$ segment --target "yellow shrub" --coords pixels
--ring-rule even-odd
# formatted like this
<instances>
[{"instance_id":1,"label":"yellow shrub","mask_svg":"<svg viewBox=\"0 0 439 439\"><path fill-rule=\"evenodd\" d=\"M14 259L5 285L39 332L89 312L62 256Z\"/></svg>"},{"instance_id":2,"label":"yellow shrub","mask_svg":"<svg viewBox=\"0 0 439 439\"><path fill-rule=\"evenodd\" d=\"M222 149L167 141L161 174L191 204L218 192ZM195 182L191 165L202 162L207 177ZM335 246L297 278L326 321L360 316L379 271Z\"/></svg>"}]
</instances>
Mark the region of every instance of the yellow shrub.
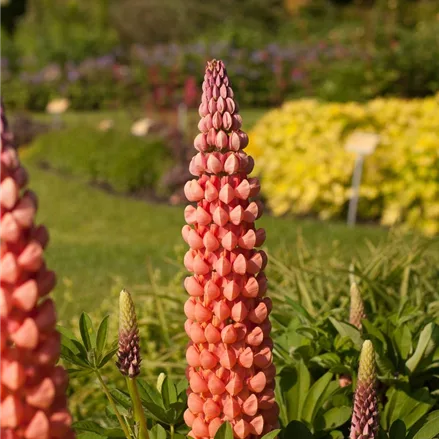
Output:
<instances>
[{"instance_id":1,"label":"yellow shrub","mask_svg":"<svg viewBox=\"0 0 439 439\"><path fill-rule=\"evenodd\" d=\"M302 100L286 103L280 108L268 112L254 128L250 134L249 153L254 156L256 163L255 171L261 178L263 191L274 214L281 215L289 212L298 215L316 214L323 219L345 216L350 195L351 181L355 158L353 154L345 151L344 146L347 136L356 130L380 133L381 140L374 154L366 158L360 192L361 197L358 215L361 219L379 219L383 225L399 225L418 228L431 235L439 232L439 95L419 100L377 99L364 104L354 103L341 104L331 103L320 103L314 100Z\"/></svg>"}]
</instances>

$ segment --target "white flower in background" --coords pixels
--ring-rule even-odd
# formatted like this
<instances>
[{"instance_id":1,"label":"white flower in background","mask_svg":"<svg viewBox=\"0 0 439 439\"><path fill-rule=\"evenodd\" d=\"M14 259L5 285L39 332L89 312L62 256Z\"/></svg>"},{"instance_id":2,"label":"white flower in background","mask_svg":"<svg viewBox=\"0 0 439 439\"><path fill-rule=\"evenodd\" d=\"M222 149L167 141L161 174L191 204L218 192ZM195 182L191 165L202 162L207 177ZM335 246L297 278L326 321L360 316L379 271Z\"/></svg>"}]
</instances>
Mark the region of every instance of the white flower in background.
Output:
<instances>
[{"instance_id":1,"label":"white flower in background","mask_svg":"<svg viewBox=\"0 0 439 439\"><path fill-rule=\"evenodd\" d=\"M46 107L46 111L50 114L56 115L64 113L69 107L70 103L68 99L64 98L57 98L59 99L54 99L48 103Z\"/></svg>"},{"instance_id":2,"label":"white flower in background","mask_svg":"<svg viewBox=\"0 0 439 439\"><path fill-rule=\"evenodd\" d=\"M135 121L131 127L131 134L135 136L140 136L138 137L144 136L148 133L153 123L152 119L144 118L139 120Z\"/></svg>"},{"instance_id":3,"label":"white flower in background","mask_svg":"<svg viewBox=\"0 0 439 439\"><path fill-rule=\"evenodd\" d=\"M104 132L108 131L114 127L114 121L110 119L104 119L99 122L98 127L97 127L99 131L103 131Z\"/></svg>"}]
</instances>

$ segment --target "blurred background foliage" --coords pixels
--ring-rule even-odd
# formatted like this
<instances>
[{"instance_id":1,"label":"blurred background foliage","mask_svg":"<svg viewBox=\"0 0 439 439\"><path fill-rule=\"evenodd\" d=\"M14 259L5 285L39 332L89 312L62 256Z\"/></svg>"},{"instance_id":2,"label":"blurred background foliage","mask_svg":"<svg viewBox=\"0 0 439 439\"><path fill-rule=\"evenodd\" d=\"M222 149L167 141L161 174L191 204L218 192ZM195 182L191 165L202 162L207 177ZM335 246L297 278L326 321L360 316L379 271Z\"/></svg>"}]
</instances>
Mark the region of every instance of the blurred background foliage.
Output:
<instances>
[{"instance_id":1,"label":"blurred background foliage","mask_svg":"<svg viewBox=\"0 0 439 439\"><path fill-rule=\"evenodd\" d=\"M168 108L183 100L188 81L193 77L200 81L200 67L208 57L223 57L234 70L243 105L265 107L280 104L286 99L307 96L336 101L365 100L380 96L420 97L433 94L439 90L439 3L434 0L257 0L202 2L195 0L98 0L91 2L80 0L2 0L2 83L8 91L9 107L42 111L51 98L61 95L70 98L73 109L88 110L136 105L152 102L157 106Z\"/></svg>"}]
</instances>

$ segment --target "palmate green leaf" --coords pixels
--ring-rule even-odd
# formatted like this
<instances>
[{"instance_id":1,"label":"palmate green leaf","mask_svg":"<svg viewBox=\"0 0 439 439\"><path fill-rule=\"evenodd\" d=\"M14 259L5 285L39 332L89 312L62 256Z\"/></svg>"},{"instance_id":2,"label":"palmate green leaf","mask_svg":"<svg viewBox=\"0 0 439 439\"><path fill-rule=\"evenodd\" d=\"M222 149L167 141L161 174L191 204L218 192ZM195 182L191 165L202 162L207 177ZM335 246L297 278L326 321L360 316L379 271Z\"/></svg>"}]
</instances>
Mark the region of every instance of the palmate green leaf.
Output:
<instances>
[{"instance_id":1,"label":"palmate green leaf","mask_svg":"<svg viewBox=\"0 0 439 439\"><path fill-rule=\"evenodd\" d=\"M435 403L435 399L431 398L429 392L427 388L418 389L410 398L406 403L401 411L401 415L405 423L407 428L410 428L412 426L420 419L431 410Z\"/></svg>"},{"instance_id":2,"label":"palmate green leaf","mask_svg":"<svg viewBox=\"0 0 439 439\"><path fill-rule=\"evenodd\" d=\"M60 354L61 358L65 361L69 363L82 368L87 369L91 368L91 366L88 362L87 360L82 359L79 355L75 355L66 345L61 345Z\"/></svg>"},{"instance_id":3,"label":"palmate green leaf","mask_svg":"<svg viewBox=\"0 0 439 439\"><path fill-rule=\"evenodd\" d=\"M397 328L394 334L393 338L398 352L402 359L406 360L408 356L412 350L412 334L407 324L401 327Z\"/></svg>"},{"instance_id":4,"label":"palmate green leaf","mask_svg":"<svg viewBox=\"0 0 439 439\"><path fill-rule=\"evenodd\" d=\"M102 355L104 351L105 347L107 343L108 331L108 324L109 316L107 315L101 322L98 329L97 333L96 342L96 352L99 359Z\"/></svg>"},{"instance_id":5,"label":"palmate green leaf","mask_svg":"<svg viewBox=\"0 0 439 439\"><path fill-rule=\"evenodd\" d=\"M94 433L100 435L104 437L113 438L123 438L124 436L123 430L119 428L106 428L101 426L93 421L78 421L72 424L73 429L80 432L82 431Z\"/></svg>"},{"instance_id":6,"label":"palmate green leaf","mask_svg":"<svg viewBox=\"0 0 439 439\"><path fill-rule=\"evenodd\" d=\"M285 438L291 439L295 438L299 439L313 439L313 435L312 434L306 425L299 421L294 421L290 422L287 427L284 434Z\"/></svg>"},{"instance_id":7,"label":"palmate green leaf","mask_svg":"<svg viewBox=\"0 0 439 439\"><path fill-rule=\"evenodd\" d=\"M331 353L327 352L329 353L324 353L324 354L313 357L310 361L324 368L329 369L336 366L341 364L341 360L339 356L335 353Z\"/></svg>"},{"instance_id":8,"label":"palmate green leaf","mask_svg":"<svg viewBox=\"0 0 439 439\"><path fill-rule=\"evenodd\" d=\"M103 436L96 433L90 432L84 432L79 434L75 437L78 439L108 439L108 437L107 436Z\"/></svg>"},{"instance_id":9,"label":"palmate green leaf","mask_svg":"<svg viewBox=\"0 0 439 439\"><path fill-rule=\"evenodd\" d=\"M428 323L421 332L418 343L416 349L414 353L406 362L406 366L412 374L416 372L418 367L422 361L436 349L439 343L439 327L433 323Z\"/></svg>"},{"instance_id":10,"label":"palmate green leaf","mask_svg":"<svg viewBox=\"0 0 439 439\"><path fill-rule=\"evenodd\" d=\"M333 377L333 373L328 372L318 379L312 386L309 390L306 396L303 406L301 415L301 419L307 423L308 425L312 425L318 410L324 402L320 396L325 392L331 381Z\"/></svg>"},{"instance_id":11,"label":"palmate green leaf","mask_svg":"<svg viewBox=\"0 0 439 439\"><path fill-rule=\"evenodd\" d=\"M230 423L226 422L225 422L220 427L215 435L214 439L234 439L233 430L231 426Z\"/></svg>"},{"instance_id":12,"label":"palmate green leaf","mask_svg":"<svg viewBox=\"0 0 439 439\"><path fill-rule=\"evenodd\" d=\"M293 308L295 312L301 319L301 320L311 324L313 324L316 322L315 318L311 316L307 310L301 305L295 301L288 297L284 298L288 304Z\"/></svg>"},{"instance_id":13,"label":"palmate green leaf","mask_svg":"<svg viewBox=\"0 0 439 439\"><path fill-rule=\"evenodd\" d=\"M174 384L166 375L165 378L162 383L161 388L161 393L164 406L168 409L171 405L177 402L177 392Z\"/></svg>"},{"instance_id":14,"label":"palmate green leaf","mask_svg":"<svg viewBox=\"0 0 439 439\"><path fill-rule=\"evenodd\" d=\"M344 439L344 436L342 432L338 430L334 430L329 433L329 438L334 439Z\"/></svg>"},{"instance_id":15,"label":"palmate green leaf","mask_svg":"<svg viewBox=\"0 0 439 439\"><path fill-rule=\"evenodd\" d=\"M93 332L92 323L90 318L87 314L83 312L80 317L79 322L79 327L82 340L87 351L89 351L92 349L92 345L91 336Z\"/></svg>"},{"instance_id":16,"label":"palmate green leaf","mask_svg":"<svg viewBox=\"0 0 439 439\"><path fill-rule=\"evenodd\" d=\"M147 403L150 402L154 403L164 408L162 397L157 388L151 385L142 379L138 378L137 380L139 393L142 403L145 402Z\"/></svg>"},{"instance_id":17,"label":"palmate green leaf","mask_svg":"<svg viewBox=\"0 0 439 439\"><path fill-rule=\"evenodd\" d=\"M167 435L166 431L160 424L156 424L150 431L149 429L149 438L152 439L167 439Z\"/></svg>"},{"instance_id":18,"label":"palmate green leaf","mask_svg":"<svg viewBox=\"0 0 439 439\"><path fill-rule=\"evenodd\" d=\"M340 407L334 407L328 410L317 417L314 425L316 431L327 431L332 430L344 424L351 418L352 414L352 408L348 406L342 406Z\"/></svg>"},{"instance_id":19,"label":"palmate green leaf","mask_svg":"<svg viewBox=\"0 0 439 439\"><path fill-rule=\"evenodd\" d=\"M428 415L419 426L415 425L413 429L410 430L409 434L408 439L433 439L439 437L439 410L437 410L428 414Z\"/></svg>"},{"instance_id":20,"label":"palmate green leaf","mask_svg":"<svg viewBox=\"0 0 439 439\"><path fill-rule=\"evenodd\" d=\"M389 399L384 411L385 423L382 425L387 429L400 418L404 421L406 428L409 428L417 422L433 407L435 400L431 397L428 388L421 388L414 392L393 389L386 393Z\"/></svg>"},{"instance_id":21,"label":"palmate green leaf","mask_svg":"<svg viewBox=\"0 0 439 439\"><path fill-rule=\"evenodd\" d=\"M118 389L112 388L114 389L110 389L110 393L113 398L118 404L126 409L131 409L132 405L131 399L127 392L126 393Z\"/></svg>"},{"instance_id":22,"label":"palmate green leaf","mask_svg":"<svg viewBox=\"0 0 439 439\"><path fill-rule=\"evenodd\" d=\"M118 346L115 346L105 353L103 357L100 361L98 365L99 370L100 369L112 359L118 350Z\"/></svg>"},{"instance_id":23,"label":"palmate green leaf","mask_svg":"<svg viewBox=\"0 0 439 439\"><path fill-rule=\"evenodd\" d=\"M285 401L286 409L287 421L299 420L301 415L303 405L305 398L310 386L310 374L302 359L299 360L295 367L288 367L283 369L280 375L280 388Z\"/></svg>"},{"instance_id":24,"label":"palmate green leaf","mask_svg":"<svg viewBox=\"0 0 439 439\"><path fill-rule=\"evenodd\" d=\"M276 429L264 435L261 439L275 439L277 436L281 431L280 429Z\"/></svg>"},{"instance_id":25,"label":"palmate green leaf","mask_svg":"<svg viewBox=\"0 0 439 439\"><path fill-rule=\"evenodd\" d=\"M341 322L332 317L329 317L330 322L331 322L339 334L343 337L349 337L352 341L355 347L359 350L361 349L363 343L363 339L358 329L352 325L344 322Z\"/></svg>"},{"instance_id":26,"label":"palmate green leaf","mask_svg":"<svg viewBox=\"0 0 439 439\"><path fill-rule=\"evenodd\" d=\"M389 439L404 439L406 436L406 427L404 423L401 419L397 419L397 420L393 422L389 431Z\"/></svg>"}]
</instances>

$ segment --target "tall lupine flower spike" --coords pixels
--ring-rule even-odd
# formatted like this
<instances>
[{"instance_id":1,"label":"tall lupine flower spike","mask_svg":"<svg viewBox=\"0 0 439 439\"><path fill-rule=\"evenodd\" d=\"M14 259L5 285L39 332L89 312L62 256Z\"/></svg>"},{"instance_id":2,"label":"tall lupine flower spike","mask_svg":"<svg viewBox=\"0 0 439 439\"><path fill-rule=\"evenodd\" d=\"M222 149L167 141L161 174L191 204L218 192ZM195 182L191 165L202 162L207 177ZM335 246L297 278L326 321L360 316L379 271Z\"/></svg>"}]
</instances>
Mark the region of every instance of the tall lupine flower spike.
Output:
<instances>
[{"instance_id":1,"label":"tall lupine flower spike","mask_svg":"<svg viewBox=\"0 0 439 439\"><path fill-rule=\"evenodd\" d=\"M139 333L134 303L129 292L125 290L122 290L119 297L119 349L117 354L118 358L116 364L122 374L127 376L130 378L134 378L139 375L141 362L139 340Z\"/></svg>"},{"instance_id":2,"label":"tall lupine flower spike","mask_svg":"<svg viewBox=\"0 0 439 439\"><path fill-rule=\"evenodd\" d=\"M29 190L22 192L27 182L27 173L20 164L17 153L12 144L12 136L8 129L3 107L1 103L0 117L1 143L1 189L0 193L1 215L1 271L0 306L1 328L1 437L7 439L52 439L57 438L70 439L75 437L70 427L71 417L68 411L65 393L68 381L67 374L61 366L56 366L60 351L60 334L55 330L56 318L54 301L46 297L55 285L55 274L47 269L43 257L43 251L48 241L48 233L44 226L36 226L34 222L37 206L37 199L34 193Z\"/></svg>"},{"instance_id":3,"label":"tall lupine flower spike","mask_svg":"<svg viewBox=\"0 0 439 439\"><path fill-rule=\"evenodd\" d=\"M364 303L361 296L361 293L356 282L351 283L350 296L350 312L349 323L361 330L362 328L362 319L365 319L366 317L364 309Z\"/></svg>"},{"instance_id":4,"label":"tall lupine flower spike","mask_svg":"<svg viewBox=\"0 0 439 439\"><path fill-rule=\"evenodd\" d=\"M185 421L192 430L189 435L194 438L213 438L220 425L226 421L230 422L237 438L257 439L277 427L279 410L274 398L274 380L276 372L272 360L271 326L268 317L272 307L271 300L265 296L268 282L263 271L267 262L267 254L254 248L262 245L265 239L265 230L255 228L254 222L261 216L262 207L259 201L251 201L260 191L258 179L247 177L253 168L253 159L242 150L248 145L248 136L240 129L242 121L223 61L214 60L207 63L202 89L203 93L199 112L201 119L198 125L200 132L195 139L194 146L199 151L190 164L190 173L199 178L186 182L185 191L187 199L197 204L187 206L185 210L186 225L182 229L183 239L191 246L184 259L184 265L193 275L186 278L184 284L190 296L184 307L187 318L185 329L190 339L187 351L188 409L185 413Z\"/></svg>"},{"instance_id":5,"label":"tall lupine flower spike","mask_svg":"<svg viewBox=\"0 0 439 439\"><path fill-rule=\"evenodd\" d=\"M350 439L376 439L378 435L379 418L378 405L376 391L376 372L375 353L371 340L366 340L363 344L360 356L360 360L357 384L354 400L354 408L351 425Z\"/></svg>"}]
</instances>

